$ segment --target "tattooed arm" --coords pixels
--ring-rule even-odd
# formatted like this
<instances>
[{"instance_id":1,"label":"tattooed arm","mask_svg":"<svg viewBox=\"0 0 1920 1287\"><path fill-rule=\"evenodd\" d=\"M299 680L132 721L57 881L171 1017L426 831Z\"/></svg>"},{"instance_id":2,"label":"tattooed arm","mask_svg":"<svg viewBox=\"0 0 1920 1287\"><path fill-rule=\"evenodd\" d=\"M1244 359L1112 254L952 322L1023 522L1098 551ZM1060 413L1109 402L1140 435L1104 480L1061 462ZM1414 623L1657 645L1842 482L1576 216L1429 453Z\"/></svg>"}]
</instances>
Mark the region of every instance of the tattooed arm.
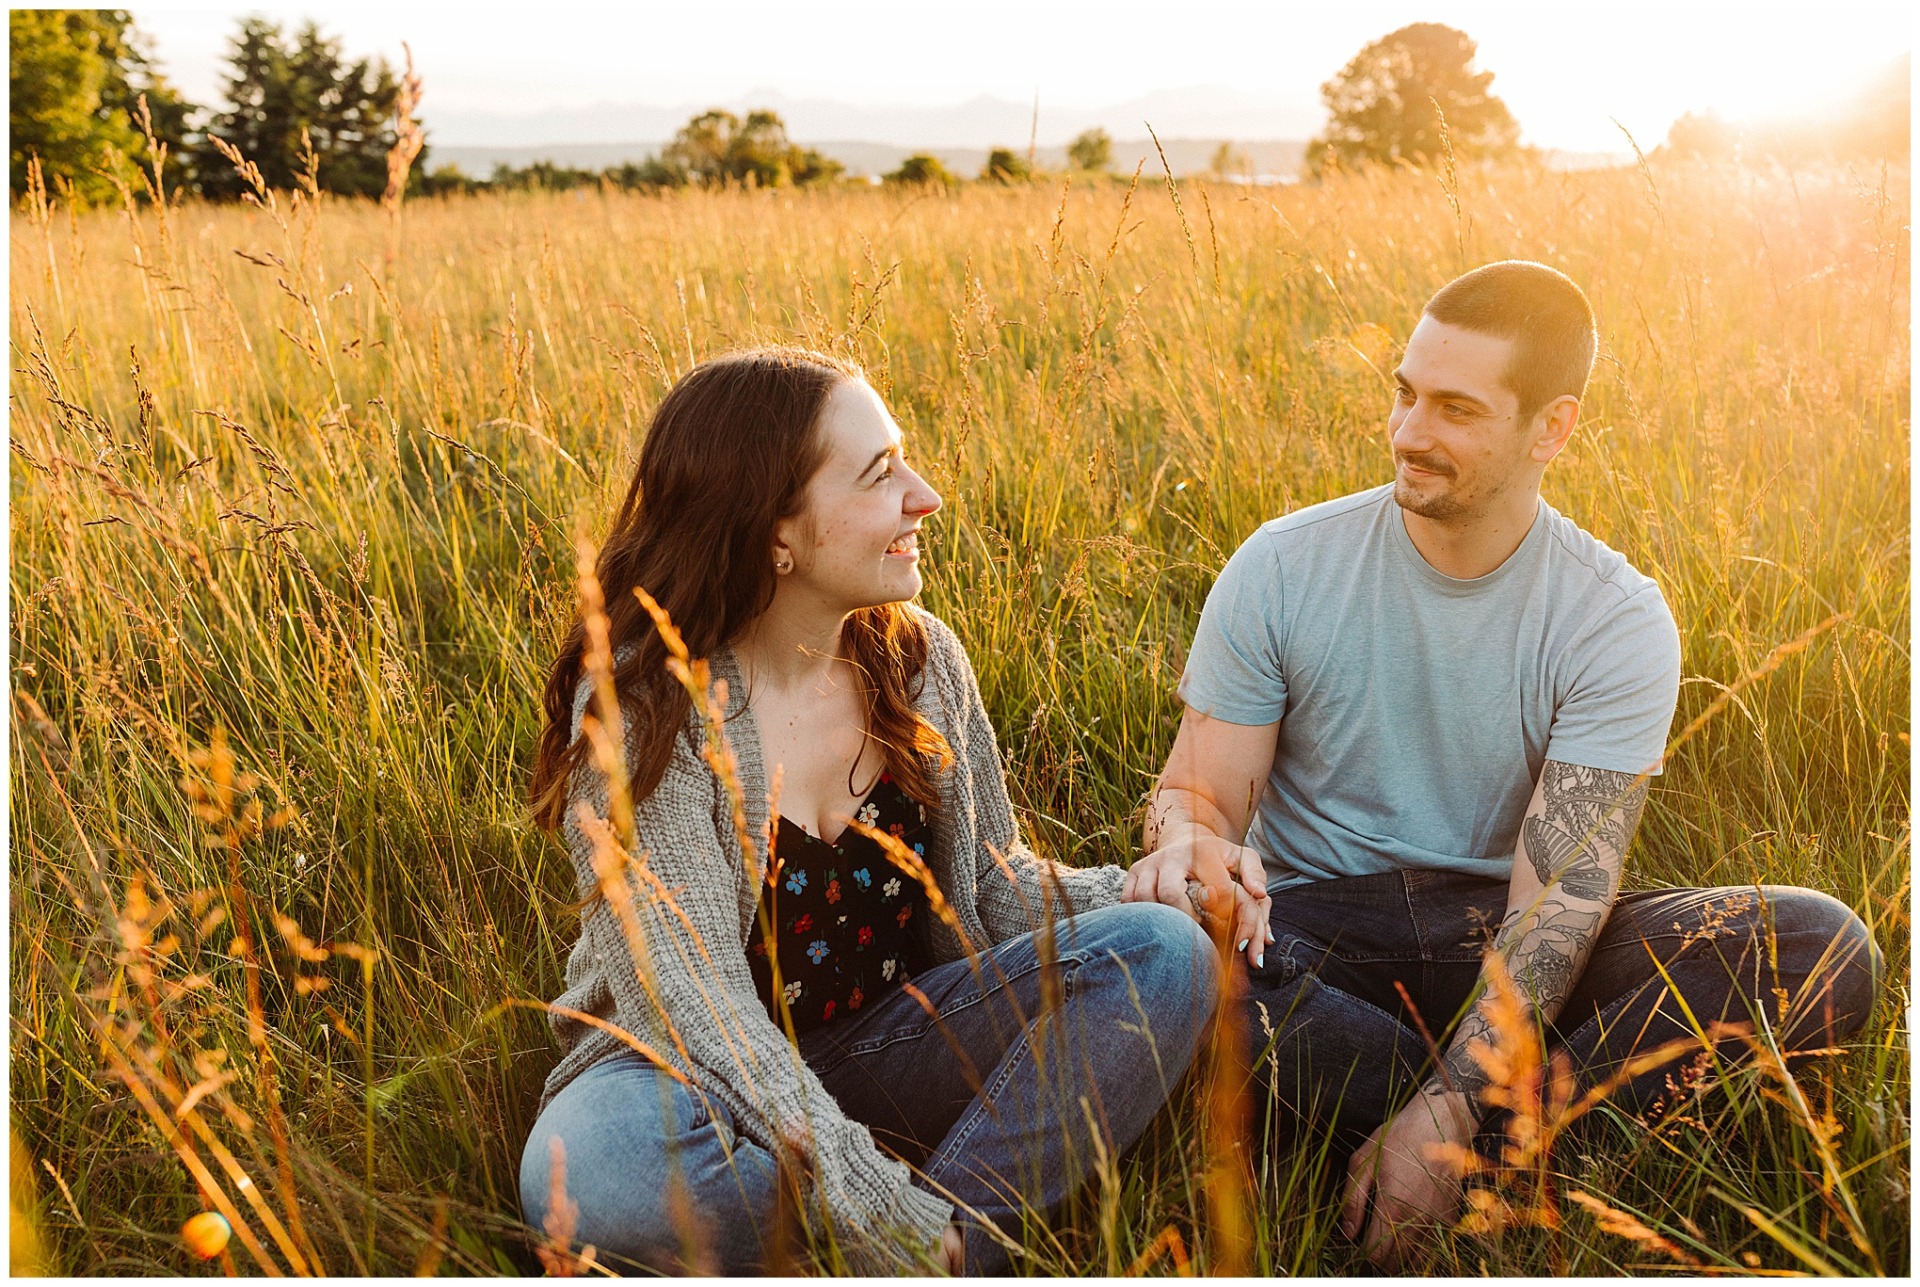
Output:
<instances>
[{"instance_id":1,"label":"tattooed arm","mask_svg":"<svg viewBox=\"0 0 1920 1287\"><path fill-rule=\"evenodd\" d=\"M1508 912L1493 946L1541 1024L1556 1019L1597 940L1618 889L1625 855L1645 801L1647 777L1547 760L1523 820L1509 889ZM1352 1237L1365 1233L1375 1259L1397 1264L1406 1242L1394 1227L1447 1218L1458 1199L1459 1179L1427 1157L1431 1144L1468 1145L1484 1110L1479 1098L1490 1080L1471 1052L1473 1044L1491 1039L1487 1000L1481 999L1462 1018L1441 1057L1439 1068L1408 1106L1383 1126L1354 1157L1341 1221ZM1369 1190L1375 1190L1372 1220L1365 1218Z\"/></svg>"},{"instance_id":2,"label":"tattooed arm","mask_svg":"<svg viewBox=\"0 0 1920 1287\"><path fill-rule=\"evenodd\" d=\"M1506 917L1493 945L1542 1024L1556 1019L1604 924L1619 886L1625 854L1647 797L1647 777L1550 761L1546 761L1522 825L1510 883ZM1468 1051L1471 1043L1491 1035L1483 1003L1467 1013L1441 1060L1447 1082L1477 1101L1488 1080ZM1424 1089L1431 1094L1446 1090L1438 1074Z\"/></svg>"}]
</instances>

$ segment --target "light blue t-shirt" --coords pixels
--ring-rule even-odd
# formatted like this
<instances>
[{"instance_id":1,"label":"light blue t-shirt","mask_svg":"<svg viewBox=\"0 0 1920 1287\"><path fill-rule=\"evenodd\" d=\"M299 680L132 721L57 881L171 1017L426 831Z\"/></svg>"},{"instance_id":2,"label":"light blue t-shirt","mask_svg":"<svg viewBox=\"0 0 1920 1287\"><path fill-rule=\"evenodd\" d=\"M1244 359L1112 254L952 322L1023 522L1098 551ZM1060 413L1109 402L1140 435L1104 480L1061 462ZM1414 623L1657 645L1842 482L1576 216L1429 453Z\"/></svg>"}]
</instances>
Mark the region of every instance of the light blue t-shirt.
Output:
<instances>
[{"instance_id":1,"label":"light blue t-shirt","mask_svg":"<svg viewBox=\"0 0 1920 1287\"><path fill-rule=\"evenodd\" d=\"M1679 692L1680 650L1675 624L1656 584L1543 501L1522 544L1497 570L1465 581L1439 573L1418 554L1389 485L1306 508L1263 525L1233 554L1208 597L1179 690L1186 706L1244 726L1279 722L1277 754L1246 842L1265 856L1269 888L1404 868L1441 869L1509 878L1517 831L1544 759L1634 774L1658 768Z\"/></svg>"}]
</instances>

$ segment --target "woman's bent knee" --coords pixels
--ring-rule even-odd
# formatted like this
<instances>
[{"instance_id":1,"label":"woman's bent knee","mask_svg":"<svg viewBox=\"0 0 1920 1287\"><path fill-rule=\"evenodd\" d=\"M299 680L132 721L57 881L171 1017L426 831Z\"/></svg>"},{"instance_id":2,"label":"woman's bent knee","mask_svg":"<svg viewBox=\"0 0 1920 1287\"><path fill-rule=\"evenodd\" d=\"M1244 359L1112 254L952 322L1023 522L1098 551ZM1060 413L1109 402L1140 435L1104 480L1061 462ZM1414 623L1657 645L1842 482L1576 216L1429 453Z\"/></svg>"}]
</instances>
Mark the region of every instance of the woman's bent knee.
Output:
<instances>
[{"instance_id":1,"label":"woman's bent knee","mask_svg":"<svg viewBox=\"0 0 1920 1287\"><path fill-rule=\"evenodd\" d=\"M764 1151L735 1136L723 1110L714 1110L665 1073L635 1056L618 1056L588 1070L551 1101L532 1129L520 1167L522 1207L529 1225L581 1247L594 1246L608 1267L685 1271L749 1272L764 1262L758 1237L773 1194L773 1163Z\"/></svg>"},{"instance_id":2,"label":"woman's bent knee","mask_svg":"<svg viewBox=\"0 0 1920 1287\"><path fill-rule=\"evenodd\" d=\"M1125 971L1116 971L1112 985L1125 990L1156 1031L1170 1038L1177 1032L1188 1045L1196 1041L1217 1007L1219 958L1210 938L1191 917L1162 903L1117 903L1089 916L1099 918L1098 949L1115 955Z\"/></svg>"}]
</instances>

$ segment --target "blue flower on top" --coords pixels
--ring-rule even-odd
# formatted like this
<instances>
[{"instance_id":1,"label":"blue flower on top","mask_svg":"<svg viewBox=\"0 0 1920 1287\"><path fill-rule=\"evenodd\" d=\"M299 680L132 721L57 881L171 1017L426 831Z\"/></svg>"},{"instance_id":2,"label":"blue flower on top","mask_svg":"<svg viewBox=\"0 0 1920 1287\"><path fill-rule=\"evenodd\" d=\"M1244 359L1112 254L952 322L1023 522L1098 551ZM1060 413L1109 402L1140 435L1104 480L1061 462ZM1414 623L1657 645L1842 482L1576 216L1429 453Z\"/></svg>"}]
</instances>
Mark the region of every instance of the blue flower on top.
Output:
<instances>
[{"instance_id":1,"label":"blue flower on top","mask_svg":"<svg viewBox=\"0 0 1920 1287\"><path fill-rule=\"evenodd\" d=\"M924 843L916 843L911 847L916 855L924 859L925 853L925 847Z\"/></svg>"},{"instance_id":2,"label":"blue flower on top","mask_svg":"<svg viewBox=\"0 0 1920 1287\"><path fill-rule=\"evenodd\" d=\"M853 879L862 889L871 888L871 875L869 869L863 868L853 871Z\"/></svg>"},{"instance_id":3,"label":"blue flower on top","mask_svg":"<svg viewBox=\"0 0 1920 1287\"><path fill-rule=\"evenodd\" d=\"M814 964L818 965L828 954L830 950L824 939L815 939L807 949L807 954Z\"/></svg>"},{"instance_id":4,"label":"blue flower on top","mask_svg":"<svg viewBox=\"0 0 1920 1287\"><path fill-rule=\"evenodd\" d=\"M807 884L807 873L803 870L796 870L787 877L786 887L790 892L797 894L803 891Z\"/></svg>"}]
</instances>

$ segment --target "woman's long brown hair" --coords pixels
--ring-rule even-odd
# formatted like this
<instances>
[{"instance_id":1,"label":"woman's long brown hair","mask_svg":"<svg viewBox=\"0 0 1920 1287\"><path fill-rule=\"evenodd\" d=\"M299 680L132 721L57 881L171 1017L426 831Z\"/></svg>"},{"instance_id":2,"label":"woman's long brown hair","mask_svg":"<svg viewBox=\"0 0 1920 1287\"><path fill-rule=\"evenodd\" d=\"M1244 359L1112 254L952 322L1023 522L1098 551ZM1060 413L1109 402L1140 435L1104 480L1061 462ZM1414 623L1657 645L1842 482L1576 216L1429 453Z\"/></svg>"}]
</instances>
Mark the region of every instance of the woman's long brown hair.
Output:
<instances>
[{"instance_id":1,"label":"woman's long brown hair","mask_svg":"<svg viewBox=\"0 0 1920 1287\"><path fill-rule=\"evenodd\" d=\"M806 484L828 453L817 426L825 403L836 384L863 378L856 367L809 350L780 348L746 351L701 364L668 391L648 428L632 482L596 560L616 662L614 677L628 731L632 797L641 801L658 786L690 709L690 697L666 672L666 647L632 590L642 586L667 610L693 656L706 657L735 637L773 602L776 580L771 556L776 524L800 512ZM925 806L938 803L934 769L951 758L946 741L912 706L929 651L925 629L904 602L854 612L843 630L844 654L866 679L869 735L880 745L885 764L902 788ZM585 623L576 618L550 671L542 702L546 719L533 768L531 795L535 822L556 829L564 819L572 773L586 755L586 742L573 734L573 708L583 673Z\"/></svg>"}]
</instances>

